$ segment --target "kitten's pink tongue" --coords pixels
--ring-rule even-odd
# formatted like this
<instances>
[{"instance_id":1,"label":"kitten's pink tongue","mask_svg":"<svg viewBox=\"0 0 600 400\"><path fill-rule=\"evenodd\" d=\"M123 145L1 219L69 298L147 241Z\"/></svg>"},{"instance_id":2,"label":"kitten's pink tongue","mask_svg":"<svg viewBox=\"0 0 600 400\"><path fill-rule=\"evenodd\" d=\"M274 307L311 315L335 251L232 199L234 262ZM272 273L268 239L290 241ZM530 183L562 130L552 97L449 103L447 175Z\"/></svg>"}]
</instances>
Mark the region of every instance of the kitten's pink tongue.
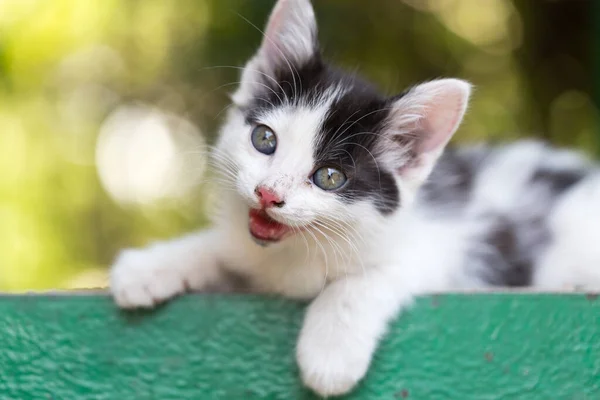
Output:
<instances>
[{"instance_id":1,"label":"kitten's pink tongue","mask_svg":"<svg viewBox=\"0 0 600 400\"><path fill-rule=\"evenodd\" d=\"M249 225L250 233L257 239L264 241L268 241L275 242L280 240L290 232L291 232L291 228L272 219L262 210L251 209L249 213Z\"/></svg>"}]
</instances>

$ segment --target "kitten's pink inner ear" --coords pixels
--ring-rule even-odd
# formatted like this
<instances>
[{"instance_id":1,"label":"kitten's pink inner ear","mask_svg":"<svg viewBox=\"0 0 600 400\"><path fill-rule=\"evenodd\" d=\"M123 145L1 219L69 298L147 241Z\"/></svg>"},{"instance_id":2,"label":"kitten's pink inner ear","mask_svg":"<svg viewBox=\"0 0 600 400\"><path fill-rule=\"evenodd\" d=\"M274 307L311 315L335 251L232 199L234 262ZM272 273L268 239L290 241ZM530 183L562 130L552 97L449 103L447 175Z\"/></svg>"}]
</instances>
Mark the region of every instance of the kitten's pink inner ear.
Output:
<instances>
[{"instance_id":1,"label":"kitten's pink inner ear","mask_svg":"<svg viewBox=\"0 0 600 400\"><path fill-rule=\"evenodd\" d=\"M284 21L284 11L282 4L285 1L279 1L272 12L265 30L265 34L261 48L269 59L282 56L278 54L281 51L277 43L278 41L278 35L281 30L281 26Z\"/></svg>"},{"instance_id":2,"label":"kitten's pink inner ear","mask_svg":"<svg viewBox=\"0 0 600 400\"><path fill-rule=\"evenodd\" d=\"M417 111L420 115L417 124L418 135L423 135L418 141L418 153L427 153L433 151L441 150L449 141L458 128L466 110L472 86L466 82L455 79L443 79L422 84L413 89L407 96L406 100L418 105Z\"/></svg>"}]
</instances>

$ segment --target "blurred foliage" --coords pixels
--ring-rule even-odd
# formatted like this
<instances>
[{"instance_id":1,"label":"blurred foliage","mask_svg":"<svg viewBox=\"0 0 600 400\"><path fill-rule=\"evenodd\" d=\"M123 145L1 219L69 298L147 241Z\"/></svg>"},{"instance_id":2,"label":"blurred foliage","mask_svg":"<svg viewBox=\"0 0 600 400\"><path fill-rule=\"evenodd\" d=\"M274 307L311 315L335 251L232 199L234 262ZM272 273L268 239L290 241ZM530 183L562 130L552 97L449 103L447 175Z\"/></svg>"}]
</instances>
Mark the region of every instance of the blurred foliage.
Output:
<instances>
[{"instance_id":1,"label":"blurred foliage","mask_svg":"<svg viewBox=\"0 0 600 400\"><path fill-rule=\"evenodd\" d=\"M106 283L106 269L118 250L190 230L204 224L210 189L203 181L195 181L194 190L174 191L175 195L142 197L133 202L118 194L141 187L147 195L157 165L166 165L166 181L179 182L168 173L174 154L187 161L196 154L189 143L169 139L170 128L183 125L212 141L242 65L260 43L261 33L243 18L261 27L274 2L263 0L0 0L0 290L11 290L100 286ZM361 71L391 94L416 82L442 76L457 76L473 81L477 87L471 110L456 140L509 140L525 136L541 137L561 145L575 146L593 155L598 149L598 108L593 99L593 46L592 1L552 0L370 0L314 0L325 55L349 69ZM148 123L159 143L116 152L114 144L100 149L100 143L120 143L120 139L99 141L99 134L116 130L142 129ZM202 139L193 144L204 149ZM139 118L128 125L126 118Z\"/></svg>"}]
</instances>

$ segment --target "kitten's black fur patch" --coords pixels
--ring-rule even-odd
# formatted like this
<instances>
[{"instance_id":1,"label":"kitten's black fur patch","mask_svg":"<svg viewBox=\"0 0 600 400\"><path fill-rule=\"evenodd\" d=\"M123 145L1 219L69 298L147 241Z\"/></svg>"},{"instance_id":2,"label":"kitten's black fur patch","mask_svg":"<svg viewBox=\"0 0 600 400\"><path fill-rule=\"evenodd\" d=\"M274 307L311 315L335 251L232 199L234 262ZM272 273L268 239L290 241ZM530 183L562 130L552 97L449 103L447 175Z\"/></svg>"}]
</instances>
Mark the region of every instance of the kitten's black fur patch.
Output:
<instances>
[{"instance_id":1,"label":"kitten's black fur patch","mask_svg":"<svg viewBox=\"0 0 600 400\"><path fill-rule=\"evenodd\" d=\"M313 58L302 65L297 65L290 68L286 65L277 69L275 73L276 82L265 77L261 83L268 87L255 96L254 100L247 109L246 118L249 123L255 123L261 114L265 111L282 105L284 101L293 104L307 104L319 106L323 95L327 90L339 87L344 88L345 94L332 103L321 129L316 138L317 144L314 155L316 162L315 168L326 166L333 166L342 170L349 178L347 184L334 192L347 202L353 202L370 198L382 214L391 213L400 206L400 193L391 172L381 169L375 155L375 147L379 140L383 140L381 133L382 126L388 115L389 101L370 84L355 76L341 71L323 62L319 55L315 54Z\"/></svg>"},{"instance_id":2,"label":"kitten's black fur patch","mask_svg":"<svg viewBox=\"0 0 600 400\"><path fill-rule=\"evenodd\" d=\"M575 164L569 168L554 164L556 155L552 147L543 147L540 162L528 179L528 183L509 209L498 210L492 201L489 205L479 199L476 214L468 207L473 199L473 193L478 184L477 177L487 168L495 168L494 164L511 157L510 148L502 147L479 146L475 147L448 148L438 162L428 180L419 193L419 203L428 210L432 210L436 218L457 218L469 220L479 227L469 239L470 246L465 261L472 273L486 283L495 286L526 286L532 284L533 272L537 259L551 243L552 239L547 223L547 216L551 214L553 208L565 193L589 174L590 170L586 163Z\"/></svg>"},{"instance_id":3,"label":"kitten's black fur patch","mask_svg":"<svg viewBox=\"0 0 600 400\"><path fill-rule=\"evenodd\" d=\"M479 257L484 266L480 275L485 282L493 285L519 287L531 285L536 252L547 243L548 235L542 221L530 221L533 225L527 226L529 237L526 244L519 235L523 227L503 216L497 215L486 217L489 221L489 230L477 241L474 247L475 251L470 252L469 256ZM525 244L533 246L525 249Z\"/></svg>"},{"instance_id":4,"label":"kitten's black fur patch","mask_svg":"<svg viewBox=\"0 0 600 400\"><path fill-rule=\"evenodd\" d=\"M532 185L543 185L547 187L555 194L559 194L567 190L580 181L587 175L588 171L584 169L553 169L545 167L540 167L533 176L531 180Z\"/></svg>"},{"instance_id":5,"label":"kitten's black fur patch","mask_svg":"<svg viewBox=\"0 0 600 400\"><path fill-rule=\"evenodd\" d=\"M452 147L448 147L439 160L426 183L424 184L419 193L419 199L437 208L450 208L453 210L464 207L468 203L478 169L479 163L475 162L469 155L464 152Z\"/></svg>"},{"instance_id":6,"label":"kitten's black fur patch","mask_svg":"<svg viewBox=\"0 0 600 400\"><path fill-rule=\"evenodd\" d=\"M310 103L315 104L320 95L332 85L340 81L342 76L333 72L321 59L320 55L316 54L312 58L301 65L289 65L285 64L275 69L271 78L261 75L262 88L256 93L252 102L246 108L246 118L248 122L255 122L262 112L281 106L285 103L294 105Z\"/></svg>"},{"instance_id":7,"label":"kitten's black fur patch","mask_svg":"<svg viewBox=\"0 0 600 400\"><path fill-rule=\"evenodd\" d=\"M529 183L518 204L506 214L499 214L493 211L472 217L475 221L480 221L484 231L477 232L477 236L472 238L473 242L472 248L468 253L468 262L472 263L479 269L477 273L488 284L500 286L526 286L532 284L533 272L537 259L552 242L551 232L547 224L547 216L551 214L553 208L565 193L589 174L590 170L585 164L566 168L553 165L554 153L549 148L544 159L538 166L529 179ZM525 212L520 207L527 207Z\"/></svg>"},{"instance_id":8,"label":"kitten's black fur patch","mask_svg":"<svg viewBox=\"0 0 600 400\"><path fill-rule=\"evenodd\" d=\"M400 203L399 189L391 172L381 168L376 156L375 148L380 141L385 139L382 135L382 129L389 113L388 109L389 103L367 84L354 77L351 83L351 89L333 103L328 113L318 138L319 144L314 155L316 162L320 165L340 165L350 178L347 185L338 192L344 200L350 202L370 198L382 214L391 213L399 207Z\"/></svg>"}]
</instances>

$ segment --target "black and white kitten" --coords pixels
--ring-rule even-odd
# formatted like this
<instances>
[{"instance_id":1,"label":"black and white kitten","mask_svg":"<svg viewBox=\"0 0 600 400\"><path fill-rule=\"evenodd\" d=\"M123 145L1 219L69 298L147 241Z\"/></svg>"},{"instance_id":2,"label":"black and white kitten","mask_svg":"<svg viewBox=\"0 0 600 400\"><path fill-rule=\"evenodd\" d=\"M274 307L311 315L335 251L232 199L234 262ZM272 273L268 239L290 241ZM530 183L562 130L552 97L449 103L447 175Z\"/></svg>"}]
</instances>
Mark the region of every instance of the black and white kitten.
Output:
<instances>
[{"instance_id":1,"label":"black and white kitten","mask_svg":"<svg viewBox=\"0 0 600 400\"><path fill-rule=\"evenodd\" d=\"M212 228L176 240L122 253L111 271L111 290L119 307L149 307L189 290L201 290L230 283L232 275L245 277L253 291L277 293L294 298L311 299L297 347L297 358L304 383L322 396L346 393L363 377L386 326L417 294L454 289L531 285L543 288L560 288L565 285L600 286L600 178L598 170L577 154L551 148L536 142L522 142L498 148L476 147L443 150L459 125L467 107L471 85L457 79L442 79L420 84L400 95L388 98L358 77L344 73L323 62L318 48L316 20L309 0L279 0L270 18L261 47L245 67L215 153L223 173L219 209Z\"/></svg>"}]
</instances>

